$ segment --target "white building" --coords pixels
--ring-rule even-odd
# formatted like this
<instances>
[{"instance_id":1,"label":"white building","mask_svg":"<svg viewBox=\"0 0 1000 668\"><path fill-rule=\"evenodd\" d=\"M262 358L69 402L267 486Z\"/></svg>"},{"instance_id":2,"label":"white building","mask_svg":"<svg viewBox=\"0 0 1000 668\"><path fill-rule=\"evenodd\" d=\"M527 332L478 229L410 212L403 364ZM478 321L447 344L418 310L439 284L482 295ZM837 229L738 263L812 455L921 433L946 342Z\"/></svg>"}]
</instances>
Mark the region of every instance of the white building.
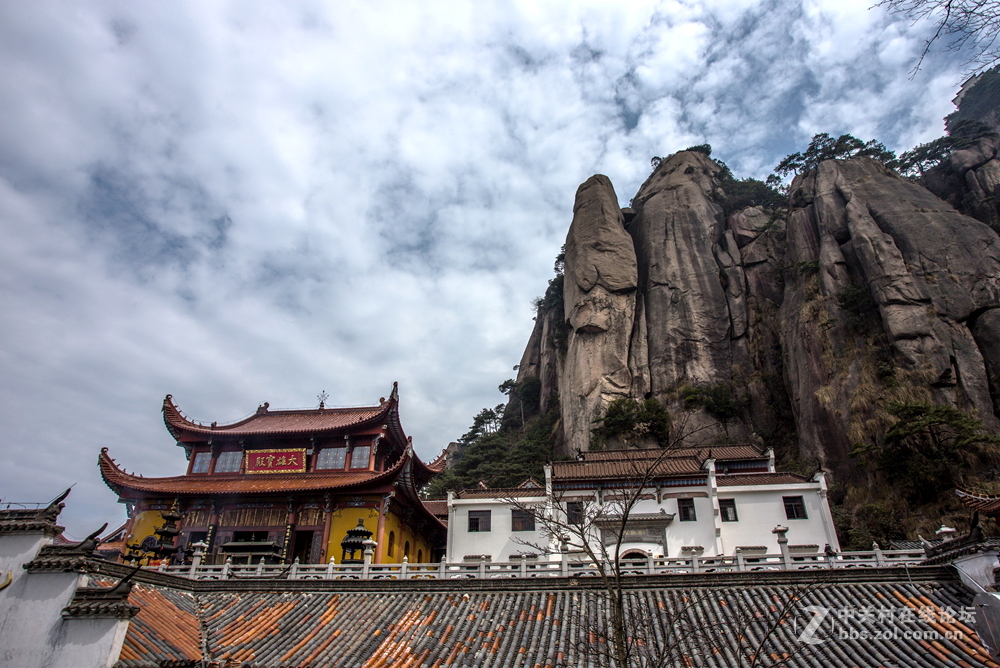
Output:
<instances>
[{"instance_id":1,"label":"white building","mask_svg":"<svg viewBox=\"0 0 1000 668\"><path fill-rule=\"evenodd\" d=\"M551 550L550 540L536 520L537 512L526 512L510 505L510 500L515 499L526 507L544 509L548 501L545 488L532 479L517 488L481 488L448 493L448 532L447 553L448 561L478 561L482 559L490 561L510 561L520 555L540 556L540 552Z\"/></svg>"},{"instance_id":2,"label":"white building","mask_svg":"<svg viewBox=\"0 0 1000 668\"><path fill-rule=\"evenodd\" d=\"M522 487L514 489L474 489L448 494L448 561L477 560L507 561L519 554L537 553L539 545L549 558L557 558L563 549L578 551L546 532L541 522L515 506L531 506L575 525L591 526L588 536L598 553L601 540L607 549L615 544L623 512L627 515L620 555L638 557L710 557L735 554L738 548L746 556L780 552L775 527L787 527L788 550L798 556L840 549L828 503L825 476L821 471L810 477L775 470L773 452L746 445L729 445L710 448L688 448L666 452L657 449L584 452L574 461L554 462L546 468L545 487Z\"/></svg>"}]
</instances>

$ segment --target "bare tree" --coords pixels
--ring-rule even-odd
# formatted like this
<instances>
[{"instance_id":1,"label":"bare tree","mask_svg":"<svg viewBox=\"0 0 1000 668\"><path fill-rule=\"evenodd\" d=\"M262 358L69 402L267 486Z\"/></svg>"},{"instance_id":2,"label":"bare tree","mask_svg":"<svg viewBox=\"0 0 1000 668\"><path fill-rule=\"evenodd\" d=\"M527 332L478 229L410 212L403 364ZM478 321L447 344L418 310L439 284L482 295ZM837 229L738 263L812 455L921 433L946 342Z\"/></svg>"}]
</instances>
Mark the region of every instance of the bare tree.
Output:
<instances>
[{"instance_id":1,"label":"bare tree","mask_svg":"<svg viewBox=\"0 0 1000 668\"><path fill-rule=\"evenodd\" d=\"M675 469L675 459L695 452L682 444L700 429L685 430L688 414L682 415L666 447L630 450L628 458L604 463L614 471L614 492L581 499L578 492L552 492L544 505L528 503L517 497L502 500L513 509L531 514L547 544L518 541L543 554L575 555L577 560L591 567L586 573L595 574L599 585L594 590L601 604L587 617L586 632L574 646L579 655L596 658L596 664L627 668L662 668L688 664L709 653L727 652L739 666L749 668L778 668L787 664L789 657L806 647L788 643L781 653L764 651L793 614L807 587L790 587L783 600L776 600L750 588L728 590L726 596L731 599L724 619L709 610L718 597L718 592L679 596L668 605L644 601L631 575L638 574L636 562L621 558L623 546L630 541L630 521L656 521L656 516L635 513L638 504L655 493L655 483Z\"/></svg>"},{"instance_id":2,"label":"bare tree","mask_svg":"<svg viewBox=\"0 0 1000 668\"><path fill-rule=\"evenodd\" d=\"M946 40L948 50L959 51L970 48L973 54L967 62L970 74L981 72L1000 62L1000 44L997 40L1000 35L1000 0L882 0L874 6L886 8L889 13L901 15L915 23L927 19L935 21L936 27L934 34L927 40L913 73L917 72L933 44L939 40Z\"/></svg>"}]
</instances>

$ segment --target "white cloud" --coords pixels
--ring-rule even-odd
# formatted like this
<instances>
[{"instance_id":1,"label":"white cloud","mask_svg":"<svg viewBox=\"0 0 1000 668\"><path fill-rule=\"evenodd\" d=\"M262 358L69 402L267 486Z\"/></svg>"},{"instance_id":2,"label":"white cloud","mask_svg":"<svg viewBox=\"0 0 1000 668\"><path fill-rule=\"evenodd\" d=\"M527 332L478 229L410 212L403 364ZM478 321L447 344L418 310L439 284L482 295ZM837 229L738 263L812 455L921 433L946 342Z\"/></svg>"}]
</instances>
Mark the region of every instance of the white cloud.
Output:
<instances>
[{"instance_id":1,"label":"white cloud","mask_svg":"<svg viewBox=\"0 0 1000 668\"><path fill-rule=\"evenodd\" d=\"M177 474L185 463L160 422L159 405L167 392L197 420L235 421L266 400L275 408L310 405L323 389L339 404L372 403L400 381L404 423L425 458L465 431L477 410L502 400L495 387L512 373L531 328L531 298L542 293L571 218L575 187L596 171L610 176L624 204L648 175L649 158L708 140L739 174L761 175L815 131L854 132L901 148L939 133L962 59L937 55L916 80L906 78L922 39L859 2L595 2L579 3L188 3L52 2L0 4L0 222L4 240L0 247L0 441L7 464L0 479L5 500L45 500L77 482L66 517L74 535L122 515L93 465L101 446L143 475Z\"/></svg>"}]
</instances>

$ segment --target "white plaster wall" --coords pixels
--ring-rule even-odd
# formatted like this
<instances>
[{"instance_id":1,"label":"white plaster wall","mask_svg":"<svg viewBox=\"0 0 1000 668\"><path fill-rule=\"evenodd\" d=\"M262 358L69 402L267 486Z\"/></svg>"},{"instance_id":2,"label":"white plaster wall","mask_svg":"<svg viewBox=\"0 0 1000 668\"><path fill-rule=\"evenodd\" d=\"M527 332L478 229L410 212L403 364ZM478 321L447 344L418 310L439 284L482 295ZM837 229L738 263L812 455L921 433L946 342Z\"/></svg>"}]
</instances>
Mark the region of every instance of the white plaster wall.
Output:
<instances>
[{"instance_id":1,"label":"white plaster wall","mask_svg":"<svg viewBox=\"0 0 1000 668\"><path fill-rule=\"evenodd\" d=\"M75 619L64 621L61 625L50 656L44 665L48 668L111 668L117 662L128 626L128 621L113 619Z\"/></svg>"},{"instance_id":2,"label":"white plaster wall","mask_svg":"<svg viewBox=\"0 0 1000 668\"><path fill-rule=\"evenodd\" d=\"M70 602L77 587L85 583L86 577L76 573L27 573L21 565L33 559L40 548L52 541L40 534L0 535L0 578L5 579L8 570L14 576L11 585L0 591L0 668L110 668L118 659L127 624L118 620L62 620L61 612Z\"/></svg>"},{"instance_id":3,"label":"white plaster wall","mask_svg":"<svg viewBox=\"0 0 1000 668\"><path fill-rule=\"evenodd\" d=\"M449 543L451 551L446 558L450 562L462 562L464 555L491 555L493 562L508 561L512 555L524 553L540 553L536 548L522 543L524 542L544 547L547 543L547 537L543 535L541 523L536 520L535 531L525 531L513 532L511 526L512 508L499 500L477 499L468 501L455 499L450 510L448 531L450 535ZM491 530L487 532L468 532L468 514L470 510L491 510ZM524 499L525 503L544 504L544 497Z\"/></svg>"},{"instance_id":4,"label":"white plaster wall","mask_svg":"<svg viewBox=\"0 0 1000 668\"><path fill-rule=\"evenodd\" d=\"M789 546L815 544L821 553L828 542L834 549L838 549L832 526L827 526L828 513L823 507L823 499L819 493L818 484L812 483L778 488L720 487L718 491L718 499L735 498L738 522L719 522L723 552L727 555L734 555L737 546L766 546L769 553L779 553L777 535L771 532L778 525L788 527L787 537ZM786 517L783 501L783 496L802 496L808 519L790 520Z\"/></svg>"},{"instance_id":5,"label":"white plaster wall","mask_svg":"<svg viewBox=\"0 0 1000 668\"><path fill-rule=\"evenodd\" d=\"M668 513L675 513L674 519L667 528L667 557L685 557L694 554L701 556L716 556L715 528L711 498L697 497L694 500L696 522L681 522L680 517L678 499L674 498L663 499L663 505ZM686 546L701 546L704 551L685 552L681 549ZM704 488L699 488L698 492L704 492Z\"/></svg>"},{"instance_id":6,"label":"white plaster wall","mask_svg":"<svg viewBox=\"0 0 1000 668\"><path fill-rule=\"evenodd\" d=\"M0 620L5 619L8 606L12 605L9 595L13 587L17 586L20 579L26 575L22 565L32 560L43 545L51 544L52 539L38 533L31 534L11 534L0 536L0 582L4 581L9 571L13 579L12 583L8 588L0 592Z\"/></svg>"},{"instance_id":7,"label":"white plaster wall","mask_svg":"<svg viewBox=\"0 0 1000 668\"><path fill-rule=\"evenodd\" d=\"M653 498L639 500L630 512L636 514L655 514L661 511L675 516L666 529L666 544L629 542L622 545L622 552L635 549L657 556L676 557L734 555L737 546L763 546L776 555L780 550L773 529L778 525L787 526L789 545L817 545L820 553L826 544L840 550L821 482L808 482L799 484L719 487L713 499L710 486L675 487L663 489L660 500ZM453 499L449 524L449 561L461 561L465 555L489 554L494 561L508 561L513 554L536 551L519 543L518 539L545 546L546 541L537 522L535 532L510 532L510 508L500 500L469 500ZM490 532L468 532L468 510L491 510L492 527ZM782 496L802 496L808 520L787 520ZM722 522L717 510L717 499L736 499L738 522ZM677 496L693 498L697 520L693 522L680 522ZM614 500L607 500L602 511L613 515L621 510ZM575 497L596 496L596 490L575 490L569 495ZM702 551L684 551L684 547L702 546ZM529 501L540 504L545 500L540 497ZM649 495L655 496L656 489L648 489Z\"/></svg>"}]
</instances>

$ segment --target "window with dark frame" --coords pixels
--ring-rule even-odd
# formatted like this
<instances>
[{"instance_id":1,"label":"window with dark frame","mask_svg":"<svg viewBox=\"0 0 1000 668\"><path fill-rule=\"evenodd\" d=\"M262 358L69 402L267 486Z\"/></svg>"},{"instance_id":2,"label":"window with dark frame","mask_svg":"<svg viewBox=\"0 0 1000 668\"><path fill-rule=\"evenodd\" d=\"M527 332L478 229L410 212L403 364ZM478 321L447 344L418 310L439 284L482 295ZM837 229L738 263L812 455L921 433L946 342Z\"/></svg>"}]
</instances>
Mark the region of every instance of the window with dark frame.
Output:
<instances>
[{"instance_id":1,"label":"window with dark frame","mask_svg":"<svg viewBox=\"0 0 1000 668\"><path fill-rule=\"evenodd\" d=\"M351 465L351 469L364 469L369 467L370 446L355 446L352 452Z\"/></svg>"},{"instance_id":2,"label":"window with dark frame","mask_svg":"<svg viewBox=\"0 0 1000 668\"><path fill-rule=\"evenodd\" d=\"M333 448L322 448L319 452L316 468L318 470L342 469L345 467L347 447L335 447Z\"/></svg>"},{"instance_id":3,"label":"window with dark frame","mask_svg":"<svg viewBox=\"0 0 1000 668\"><path fill-rule=\"evenodd\" d=\"M512 531L535 531L535 516L531 512L515 509L512 512Z\"/></svg>"},{"instance_id":4,"label":"window with dark frame","mask_svg":"<svg viewBox=\"0 0 1000 668\"><path fill-rule=\"evenodd\" d=\"M786 515L786 518L790 520L797 519L808 519L802 495L792 497L783 497L783 501Z\"/></svg>"},{"instance_id":5,"label":"window with dark frame","mask_svg":"<svg viewBox=\"0 0 1000 668\"><path fill-rule=\"evenodd\" d=\"M214 471L217 473L238 473L241 467L243 456L243 452L238 450L236 451L230 451L222 452L218 455Z\"/></svg>"},{"instance_id":6,"label":"window with dark frame","mask_svg":"<svg viewBox=\"0 0 1000 668\"><path fill-rule=\"evenodd\" d=\"M567 522L572 525L579 525L583 524L584 512L584 502L574 501L569 503L568 501L566 510L567 514Z\"/></svg>"},{"instance_id":7,"label":"window with dark frame","mask_svg":"<svg viewBox=\"0 0 1000 668\"><path fill-rule=\"evenodd\" d=\"M200 452L195 455L193 465L192 463L191 473L208 473L212 457L211 452Z\"/></svg>"},{"instance_id":8,"label":"window with dark frame","mask_svg":"<svg viewBox=\"0 0 1000 668\"><path fill-rule=\"evenodd\" d=\"M734 522L738 521L738 518L735 499L719 499L720 513L721 522Z\"/></svg>"},{"instance_id":9,"label":"window with dark frame","mask_svg":"<svg viewBox=\"0 0 1000 668\"><path fill-rule=\"evenodd\" d=\"M468 532L491 532L491 510L482 510L476 511L470 510L468 520Z\"/></svg>"},{"instance_id":10,"label":"window with dark frame","mask_svg":"<svg viewBox=\"0 0 1000 668\"><path fill-rule=\"evenodd\" d=\"M696 521L696 516L694 500L693 498L679 498L678 501L679 521Z\"/></svg>"}]
</instances>

